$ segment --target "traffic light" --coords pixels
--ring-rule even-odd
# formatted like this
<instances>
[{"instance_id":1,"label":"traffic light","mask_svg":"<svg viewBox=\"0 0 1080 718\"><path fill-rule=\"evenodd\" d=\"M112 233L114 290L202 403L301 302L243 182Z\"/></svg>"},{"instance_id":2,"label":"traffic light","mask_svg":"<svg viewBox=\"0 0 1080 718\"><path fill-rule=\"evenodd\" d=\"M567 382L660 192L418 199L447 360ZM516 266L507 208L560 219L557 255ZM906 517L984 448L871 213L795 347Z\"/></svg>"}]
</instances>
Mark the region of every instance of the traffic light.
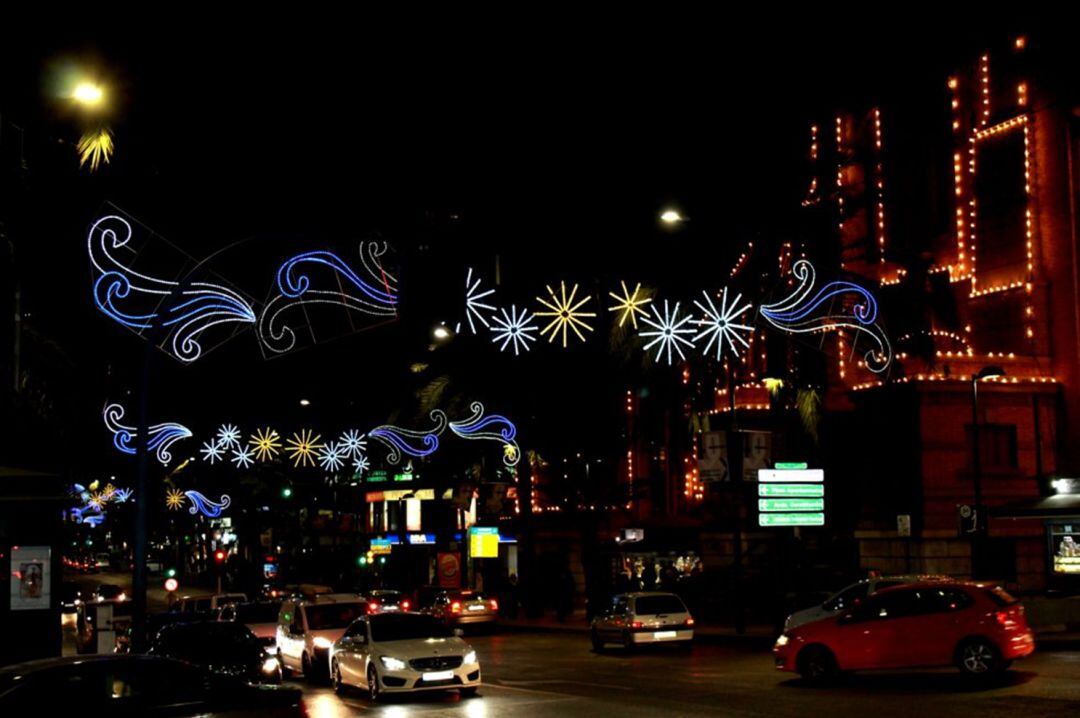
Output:
<instances>
[{"instance_id":1,"label":"traffic light","mask_svg":"<svg viewBox=\"0 0 1080 718\"><path fill-rule=\"evenodd\" d=\"M358 565L361 566L366 566L368 562L367 556L365 555L360 555L357 560Z\"/></svg>"},{"instance_id":2,"label":"traffic light","mask_svg":"<svg viewBox=\"0 0 1080 718\"><path fill-rule=\"evenodd\" d=\"M293 492L291 487L286 486L282 489L281 494L282 498L287 499L291 497Z\"/></svg>"},{"instance_id":3,"label":"traffic light","mask_svg":"<svg viewBox=\"0 0 1080 718\"><path fill-rule=\"evenodd\" d=\"M177 572L175 568L168 568L165 573L166 577L169 578L173 578L176 576Z\"/></svg>"},{"instance_id":4,"label":"traffic light","mask_svg":"<svg viewBox=\"0 0 1080 718\"><path fill-rule=\"evenodd\" d=\"M214 552L214 559L216 564L220 566L225 562L227 555L226 551L222 549L219 549Z\"/></svg>"}]
</instances>

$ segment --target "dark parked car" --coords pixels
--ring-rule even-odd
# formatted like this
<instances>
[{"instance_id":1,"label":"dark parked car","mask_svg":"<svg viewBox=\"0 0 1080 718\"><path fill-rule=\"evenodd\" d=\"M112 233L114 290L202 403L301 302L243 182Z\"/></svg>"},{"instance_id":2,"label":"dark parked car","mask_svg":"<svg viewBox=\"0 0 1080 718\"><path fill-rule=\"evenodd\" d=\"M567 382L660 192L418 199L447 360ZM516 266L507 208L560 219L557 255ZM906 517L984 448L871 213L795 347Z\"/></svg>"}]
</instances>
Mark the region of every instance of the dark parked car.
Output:
<instances>
[{"instance_id":1,"label":"dark parked car","mask_svg":"<svg viewBox=\"0 0 1080 718\"><path fill-rule=\"evenodd\" d=\"M190 623L178 623L162 627L154 637L149 650L150 654L182 660L205 668L215 674L238 677L254 683L279 683L281 679L281 667L276 657L269 655L255 636L242 624L229 622L201 621Z\"/></svg>"},{"instance_id":2,"label":"dark parked car","mask_svg":"<svg viewBox=\"0 0 1080 718\"><path fill-rule=\"evenodd\" d=\"M102 656L47 659L0 668L0 715L11 716L38 715L107 716L118 718L175 718L225 716L236 718L299 718L307 715L300 692L292 689L250 685L240 679L215 675L189 664L160 656Z\"/></svg>"}]
</instances>

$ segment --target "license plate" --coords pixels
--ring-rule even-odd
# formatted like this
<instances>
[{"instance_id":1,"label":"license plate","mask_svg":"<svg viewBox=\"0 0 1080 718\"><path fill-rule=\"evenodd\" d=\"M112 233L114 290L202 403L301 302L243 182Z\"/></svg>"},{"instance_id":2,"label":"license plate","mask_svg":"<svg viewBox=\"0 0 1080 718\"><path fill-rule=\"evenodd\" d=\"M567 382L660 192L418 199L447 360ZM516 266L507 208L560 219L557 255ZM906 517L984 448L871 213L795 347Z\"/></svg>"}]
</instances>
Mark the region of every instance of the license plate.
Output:
<instances>
[{"instance_id":1,"label":"license plate","mask_svg":"<svg viewBox=\"0 0 1080 718\"><path fill-rule=\"evenodd\" d=\"M653 633L654 639L669 639L677 637L677 631L658 631Z\"/></svg>"},{"instance_id":2,"label":"license plate","mask_svg":"<svg viewBox=\"0 0 1080 718\"><path fill-rule=\"evenodd\" d=\"M468 607L469 612L470 611L481 611L485 610L486 607L482 605L472 605Z\"/></svg>"},{"instance_id":3,"label":"license plate","mask_svg":"<svg viewBox=\"0 0 1080 718\"><path fill-rule=\"evenodd\" d=\"M421 675L424 681L443 681L452 679L454 675L452 670L443 671L425 672Z\"/></svg>"},{"instance_id":4,"label":"license plate","mask_svg":"<svg viewBox=\"0 0 1080 718\"><path fill-rule=\"evenodd\" d=\"M388 612L396 611L400 610L398 606L392 605L387 605L389 606L384 606L383 611Z\"/></svg>"}]
</instances>

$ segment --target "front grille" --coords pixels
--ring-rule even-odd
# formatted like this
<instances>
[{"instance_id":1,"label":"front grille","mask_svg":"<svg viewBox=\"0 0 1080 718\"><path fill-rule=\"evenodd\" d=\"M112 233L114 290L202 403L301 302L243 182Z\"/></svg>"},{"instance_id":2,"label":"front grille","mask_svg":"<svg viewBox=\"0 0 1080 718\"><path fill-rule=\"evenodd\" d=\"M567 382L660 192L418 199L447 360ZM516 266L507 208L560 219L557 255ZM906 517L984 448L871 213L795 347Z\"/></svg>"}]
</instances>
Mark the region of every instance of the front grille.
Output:
<instances>
[{"instance_id":1,"label":"front grille","mask_svg":"<svg viewBox=\"0 0 1080 718\"><path fill-rule=\"evenodd\" d=\"M437 656L410 660L409 664L414 670L423 671L433 671L455 669L462 665L463 656Z\"/></svg>"}]
</instances>

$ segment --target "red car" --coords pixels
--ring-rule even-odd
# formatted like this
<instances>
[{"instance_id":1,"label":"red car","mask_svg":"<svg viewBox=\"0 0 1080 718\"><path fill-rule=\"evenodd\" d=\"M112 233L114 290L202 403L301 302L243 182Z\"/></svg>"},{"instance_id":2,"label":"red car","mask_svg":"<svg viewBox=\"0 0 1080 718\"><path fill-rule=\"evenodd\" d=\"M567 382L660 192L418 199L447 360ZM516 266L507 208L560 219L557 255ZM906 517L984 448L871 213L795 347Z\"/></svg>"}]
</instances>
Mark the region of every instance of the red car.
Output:
<instances>
[{"instance_id":1,"label":"red car","mask_svg":"<svg viewBox=\"0 0 1080 718\"><path fill-rule=\"evenodd\" d=\"M779 638L773 650L777 669L796 672L811 680L827 678L843 671L929 667L956 665L962 672L974 675L987 674L1004 670L1015 660L1034 652L1034 639L1019 601L998 586L967 582L925 582L892 587L873 593L853 608L838 615L799 626Z\"/></svg>"}]
</instances>

